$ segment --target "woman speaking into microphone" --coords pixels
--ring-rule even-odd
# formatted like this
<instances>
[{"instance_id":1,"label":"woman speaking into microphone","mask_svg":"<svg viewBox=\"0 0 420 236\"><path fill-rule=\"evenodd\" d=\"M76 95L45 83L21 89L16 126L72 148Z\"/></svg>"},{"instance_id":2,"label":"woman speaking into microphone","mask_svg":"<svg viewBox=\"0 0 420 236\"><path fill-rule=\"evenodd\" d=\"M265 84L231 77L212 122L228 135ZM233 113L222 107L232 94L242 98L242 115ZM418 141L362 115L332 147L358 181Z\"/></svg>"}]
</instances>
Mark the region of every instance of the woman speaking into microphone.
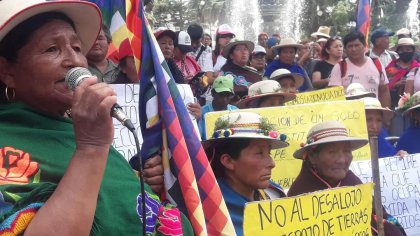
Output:
<instances>
[{"instance_id":1,"label":"woman speaking into microphone","mask_svg":"<svg viewBox=\"0 0 420 236\"><path fill-rule=\"evenodd\" d=\"M78 235L138 235L143 232L138 199L145 196L140 195L139 181L124 158L111 146L114 135L114 129L110 112L111 108L116 102L116 95L113 89L104 83L96 83L96 78L92 77L85 80L72 92L63 79L70 68L77 67L88 67L85 55L94 43L101 27L101 15L97 6L85 1L1 0L0 5L0 87L2 91L0 97L0 173L1 223L0 234L7 233L15 235ZM171 229L180 230L184 229L184 234L191 234L191 228L187 220L179 213L175 220L176 224ZM160 234L159 219L157 224L147 222L147 228ZM147 199L153 201L157 198L146 184ZM63 116L71 108L72 121Z\"/></svg>"}]
</instances>

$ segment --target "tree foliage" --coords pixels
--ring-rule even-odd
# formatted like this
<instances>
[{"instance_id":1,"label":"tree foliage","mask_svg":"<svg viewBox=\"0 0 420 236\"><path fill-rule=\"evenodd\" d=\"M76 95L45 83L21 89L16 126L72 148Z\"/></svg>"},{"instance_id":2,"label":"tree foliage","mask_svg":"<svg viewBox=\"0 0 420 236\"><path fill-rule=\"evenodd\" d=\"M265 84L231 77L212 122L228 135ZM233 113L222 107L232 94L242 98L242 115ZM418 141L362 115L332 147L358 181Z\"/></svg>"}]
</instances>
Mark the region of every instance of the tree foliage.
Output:
<instances>
[{"instance_id":1,"label":"tree foliage","mask_svg":"<svg viewBox=\"0 0 420 236\"><path fill-rule=\"evenodd\" d=\"M204 23L210 25L214 25L220 22L227 22L226 18L228 11L227 7L231 0L155 0L155 6L154 13L156 20L158 26L172 25L184 30L191 22ZM331 26L331 35L344 35L355 27L355 16L356 0L299 0L304 2L304 9L298 15L301 22L301 35L309 36L313 32L314 32L322 25ZM381 27L394 31L406 26L407 19L406 14L408 8L411 0L372 0L372 13L371 30ZM420 14L420 6L417 13L417 18ZM264 24L261 28L264 32ZM280 2L287 0L280 0Z\"/></svg>"}]
</instances>

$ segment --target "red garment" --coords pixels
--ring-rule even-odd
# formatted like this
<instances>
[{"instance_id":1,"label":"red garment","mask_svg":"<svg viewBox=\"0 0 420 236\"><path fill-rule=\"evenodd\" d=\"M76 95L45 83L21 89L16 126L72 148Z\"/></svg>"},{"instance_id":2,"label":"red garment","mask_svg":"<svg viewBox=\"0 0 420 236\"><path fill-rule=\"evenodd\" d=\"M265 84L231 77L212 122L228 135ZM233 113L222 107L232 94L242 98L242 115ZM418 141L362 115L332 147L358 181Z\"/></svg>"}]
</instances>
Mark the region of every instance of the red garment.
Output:
<instances>
[{"instance_id":1,"label":"red garment","mask_svg":"<svg viewBox=\"0 0 420 236\"><path fill-rule=\"evenodd\" d=\"M348 172L344 179L343 178L337 186L331 186L321 177L314 172L308 161L304 161L300 172L298 176L291 186L287 194L289 198L290 197L295 196L302 194L307 193L328 189L333 187L352 186L363 184L361 180L350 170ZM386 222L384 225L384 231L386 236L401 236L406 235L399 230L396 226L390 223ZM372 230L372 235L377 235L376 230L376 222L374 219L374 203L373 205L373 212L371 224ZM383 207L383 218L386 219L389 215Z\"/></svg>"},{"instance_id":2,"label":"red garment","mask_svg":"<svg viewBox=\"0 0 420 236\"><path fill-rule=\"evenodd\" d=\"M390 81L388 85L389 89L392 89L394 85L398 82L412 69L418 67L420 67L420 63L414 59L411 64L409 68L405 68L407 69L402 68L396 64L397 60L398 59L393 59L386 68L385 70Z\"/></svg>"},{"instance_id":3,"label":"red garment","mask_svg":"<svg viewBox=\"0 0 420 236\"><path fill-rule=\"evenodd\" d=\"M199 65L195 60L194 58L188 55L185 56L187 57L183 60L175 60L175 62L178 67L181 71L187 83L199 72L201 71L201 69Z\"/></svg>"}]
</instances>

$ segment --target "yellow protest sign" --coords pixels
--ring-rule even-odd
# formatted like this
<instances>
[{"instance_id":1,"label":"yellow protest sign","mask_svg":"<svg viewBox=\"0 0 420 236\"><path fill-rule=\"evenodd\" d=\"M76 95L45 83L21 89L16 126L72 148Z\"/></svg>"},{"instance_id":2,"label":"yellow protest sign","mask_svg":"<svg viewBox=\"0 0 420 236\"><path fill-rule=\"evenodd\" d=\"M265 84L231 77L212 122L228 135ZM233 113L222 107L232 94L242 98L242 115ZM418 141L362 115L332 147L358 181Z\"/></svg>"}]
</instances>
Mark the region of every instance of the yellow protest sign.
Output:
<instances>
[{"instance_id":1,"label":"yellow protest sign","mask_svg":"<svg viewBox=\"0 0 420 236\"><path fill-rule=\"evenodd\" d=\"M321 122L330 120L341 121L348 129L350 135L359 137L368 138L366 125L364 105L362 101L352 100L354 101L337 101L325 103L317 103L300 105L276 107L227 111L207 113L205 117L206 121L206 129L207 137L211 137L214 131L214 125L217 118L229 112L235 112L248 111L257 113L266 118L272 123L277 125L280 133L287 135L287 141L289 144L288 148L273 150L271 154L276 163L276 167L272 170L272 180L282 186L283 188L288 189L298 174L301 168L301 160L293 158L294 151L300 148L301 143L306 142L307 133L313 125ZM353 152L353 160L365 160L370 158L370 149L368 144L364 147Z\"/></svg>"},{"instance_id":2,"label":"yellow protest sign","mask_svg":"<svg viewBox=\"0 0 420 236\"><path fill-rule=\"evenodd\" d=\"M243 223L244 231L244 236L252 236L256 235L263 236L279 235L283 236L308 235L320 236L333 235L341 235L364 236L371 235L372 198L373 188L373 183L355 186L338 188L316 192L291 198L286 198L269 201L251 202L246 204L244 212L244 219Z\"/></svg>"},{"instance_id":3,"label":"yellow protest sign","mask_svg":"<svg viewBox=\"0 0 420 236\"><path fill-rule=\"evenodd\" d=\"M342 101L346 100L345 96L344 89L341 85L336 87L331 87L324 89L317 90L308 92L298 93L295 100L285 103L285 105L291 105L304 104L320 102L337 101Z\"/></svg>"}]
</instances>

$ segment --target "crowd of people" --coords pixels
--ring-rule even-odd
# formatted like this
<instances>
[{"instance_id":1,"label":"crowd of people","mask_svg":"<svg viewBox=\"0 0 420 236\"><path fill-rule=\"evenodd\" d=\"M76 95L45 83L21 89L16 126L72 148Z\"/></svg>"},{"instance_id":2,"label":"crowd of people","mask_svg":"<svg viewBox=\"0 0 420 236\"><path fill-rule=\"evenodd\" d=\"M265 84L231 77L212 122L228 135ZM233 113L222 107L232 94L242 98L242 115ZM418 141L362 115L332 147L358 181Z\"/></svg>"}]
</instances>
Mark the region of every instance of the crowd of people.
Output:
<instances>
[{"instance_id":1,"label":"crowd of people","mask_svg":"<svg viewBox=\"0 0 420 236\"><path fill-rule=\"evenodd\" d=\"M252 201L274 199L342 186L354 186L362 183L349 168L353 151L368 144L368 140L358 137L351 137L346 127L339 122L328 121L317 124L308 131L307 142L292 155L303 162L300 174L287 193L270 179L275 163L270 154L270 150L288 147L287 137L266 119L255 113L238 111L221 116L216 122L214 132L210 134L205 133L205 113L216 111L282 106L295 99L297 94L333 86L343 86L348 100L361 99L365 105L367 127L369 136L378 136L379 157L403 156L420 152L416 141L420 134L420 53L409 31L404 28L396 32L397 44L390 49L390 38L396 34L379 27L370 34L371 49L367 44L365 35L357 31L352 31L342 37L330 35L330 28L325 26L299 42L292 38L263 32L259 34L257 43L239 38L228 24L220 24L214 38L198 24L190 24L186 30L176 31L166 28L156 28L154 35L174 80L179 84L189 84L197 102L188 104L187 109L197 119L202 141L226 203L237 235L243 235L243 218L245 203ZM112 39L108 26L101 22L101 14L96 5L85 1L52 1L40 0L24 1L18 4L11 0L1 0L0 8L5 17L0 19L0 89L4 91L0 97L0 159L14 168L0 170L1 230L14 230L15 234L42 235L49 233L57 235L138 235L141 231L138 204L138 177L121 155L111 147L114 130L109 112L116 100L116 95L110 84L139 83L133 53L128 38L121 43L116 57L108 57L108 49ZM163 171L161 158L155 155L146 162L142 171L145 177L147 197L158 200L163 188ZM74 92L69 90L64 80L67 71L74 67L86 67L94 76L83 81ZM392 216L385 212L385 235L405 235L404 231ZM183 235L194 235L188 218L178 211L176 222ZM152 226L152 232L165 235L164 220ZM34 213L18 228L14 225L21 220L18 216L27 212ZM388 142L388 135L401 137L396 144ZM164 209L175 210L175 206L159 202ZM372 233L377 234L376 222L372 220Z\"/></svg>"}]
</instances>

